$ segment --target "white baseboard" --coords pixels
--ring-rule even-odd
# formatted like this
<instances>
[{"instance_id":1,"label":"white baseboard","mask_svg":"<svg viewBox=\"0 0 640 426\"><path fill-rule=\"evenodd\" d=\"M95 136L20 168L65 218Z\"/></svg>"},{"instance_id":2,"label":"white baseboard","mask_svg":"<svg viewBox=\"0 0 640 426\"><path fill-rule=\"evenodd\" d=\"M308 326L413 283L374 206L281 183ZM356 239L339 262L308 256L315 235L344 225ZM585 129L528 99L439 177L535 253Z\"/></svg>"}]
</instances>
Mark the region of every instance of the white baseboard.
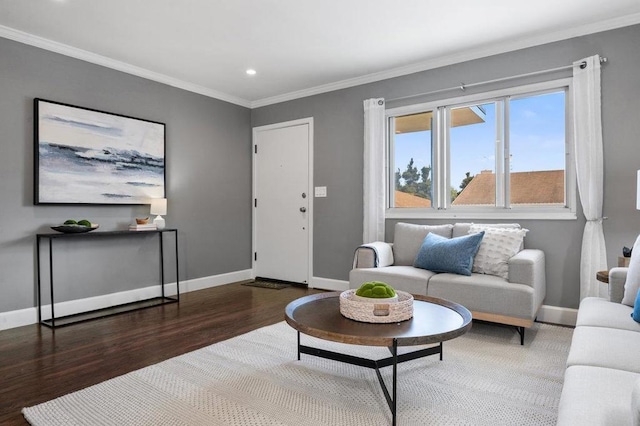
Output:
<instances>
[{"instance_id":1,"label":"white baseboard","mask_svg":"<svg viewBox=\"0 0 640 426\"><path fill-rule=\"evenodd\" d=\"M541 322L570 326L575 326L577 319L578 310L577 309L561 307L546 305L542 305L538 313L537 320Z\"/></svg>"},{"instance_id":2,"label":"white baseboard","mask_svg":"<svg viewBox=\"0 0 640 426\"><path fill-rule=\"evenodd\" d=\"M160 296L160 289L158 285L145 288L59 303L55 304L56 317L74 314ZM182 281L180 285L180 294L232 283L253 278L252 269ZM567 308L547 305L543 305L538 314L537 321L569 326L575 326L578 309ZM37 323L37 307L23 309L0 313L0 331L13 328ZM310 287L320 289L335 291L343 291L349 288L348 281L339 280L317 277L312 277ZM166 295L175 295L176 283L170 283L165 286ZM44 320L50 318L50 305L43 305L42 310Z\"/></svg>"},{"instance_id":3,"label":"white baseboard","mask_svg":"<svg viewBox=\"0 0 640 426\"><path fill-rule=\"evenodd\" d=\"M240 281L248 280L252 278L252 270L248 269L229 273L183 281L180 284L180 293L190 292L218 286ZM168 287L175 293L175 283L173 283L172 287Z\"/></svg>"},{"instance_id":4,"label":"white baseboard","mask_svg":"<svg viewBox=\"0 0 640 426\"><path fill-rule=\"evenodd\" d=\"M56 318L105 308L134 302L161 296L161 290L159 286L152 286L143 288L86 298L56 303L54 306ZM42 305L42 319L47 320L51 318L51 304ZM169 284L165 285L165 295L170 296L175 295L175 282L173 285ZM35 308L35 314L37 315L37 308ZM37 316L33 322L37 322Z\"/></svg>"},{"instance_id":5,"label":"white baseboard","mask_svg":"<svg viewBox=\"0 0 640 426\"><path fill-rule=\"evenodd\" d=\"M312 277L311 283L308 287L319 289L335 291L344 291L349 289L349 282L340 280L331 279L318 277Z\"/></svg>"},{"instance_id":6,"label":"white baseboard","mask_svg":"<svg viewBox=\"0 0 640 426\"><path fill-rule=\"evenodd\" d=\"M151 298L161 296L161 288L157 285L148 287L93 297L57 303L54 306L56 317L70 315ZM180 294L245 280L251 279L252 270L245 270L235 272L187 280L180 282ZM0 313L0 331L13 328L37 323L37 307ZM176 295L176 282L165 284L165 294L169 296ZM42 318L48 320L51 316L51 305L42 305Z\"/></svg>"},{"instance_id":7,"label":"white baseboard","mask_svg":"<svg viewBox=\"0 0 640 426\"><path fill-rule=\"evenodd\" d=\"M28 308L12 311L0 313L0 331L7 329L33 324L37 322L37 308Z\"/></svg>"}]
</instances>

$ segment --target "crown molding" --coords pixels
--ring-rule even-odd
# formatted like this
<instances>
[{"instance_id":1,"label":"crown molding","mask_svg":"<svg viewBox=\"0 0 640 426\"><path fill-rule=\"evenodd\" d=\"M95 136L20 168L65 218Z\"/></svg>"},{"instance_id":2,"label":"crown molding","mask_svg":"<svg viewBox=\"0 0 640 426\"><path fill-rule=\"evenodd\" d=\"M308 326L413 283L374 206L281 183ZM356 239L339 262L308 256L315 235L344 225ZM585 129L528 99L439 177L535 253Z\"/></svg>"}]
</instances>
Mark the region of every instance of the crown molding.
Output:
<instances>
[{"instance_id":1,"label":"crown molding","mask_svg":"<svg viewBox=\"0 0 640 426\"><path fill-rule=\"evenodd\" d=\"M241 98L209 88L194 84L110 58L4 26L0 25L0 37L5 38L92 63L205 96L249 108L256 108L356 86L393 78L463 62L526 48L623 27L640 23L640 13L634 14L527 38L517 39L483 48L470 50L419 62L405 66L300 90L252 101Z\"/></svg>"},{"instance_id":2,"label":"crown molding","mask_svg":"<svg viewBox=\"0 0 640 426\"><path fill-rule=\"evenodd\" d=\"M180 80L175 78L103 56L21 31L8 27L0 25L0 37L10 39L22 43L64 55L109 68L157 82L188 91L249 108L250 106L250 101L205 87Z\"/></svg>"},{"instance_id":3,"label":"crown molding","mask_svg":"<svg viewBox=\"0 0 640 426\"><path fill-rule=\"evenodd\" d=\"M591 34L628 26L640 23L640 13L562 30L537 36L511 40L507 42L497 44L484 48L469 50L392 69L340 81L266 98L250 102L252 109L328 92L393 78L450 65L526 48Z\"/></svg>"}]
</instances>

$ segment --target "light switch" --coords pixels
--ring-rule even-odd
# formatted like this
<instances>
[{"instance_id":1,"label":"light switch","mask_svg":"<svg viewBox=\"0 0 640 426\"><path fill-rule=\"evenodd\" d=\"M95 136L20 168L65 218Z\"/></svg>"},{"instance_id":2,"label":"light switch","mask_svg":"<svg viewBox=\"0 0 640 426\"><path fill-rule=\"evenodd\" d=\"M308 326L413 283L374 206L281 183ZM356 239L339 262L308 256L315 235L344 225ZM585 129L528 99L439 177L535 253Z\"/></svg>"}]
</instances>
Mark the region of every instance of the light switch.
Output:
<instances>
[{"instance_id":1,"label":"light switch","mask_svg":"<svg viewBox=\"0 0 640 426\"><path fill-rule=\"evenodd\" d=\"M327 197L327 188L326 186L323 186L319 187L315 187L315 197L319 198L320 197Z\"/></svg>"}]
</instances>

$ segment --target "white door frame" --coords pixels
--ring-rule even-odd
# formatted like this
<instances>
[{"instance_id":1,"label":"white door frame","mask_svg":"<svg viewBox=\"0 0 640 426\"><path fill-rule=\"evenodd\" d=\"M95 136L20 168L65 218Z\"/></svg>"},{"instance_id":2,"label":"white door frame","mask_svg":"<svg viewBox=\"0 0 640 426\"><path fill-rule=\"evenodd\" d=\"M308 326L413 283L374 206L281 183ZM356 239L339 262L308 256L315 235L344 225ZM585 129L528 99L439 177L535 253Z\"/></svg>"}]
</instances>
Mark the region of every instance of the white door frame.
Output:
<instances>
[{"instance_id":1,"label":"white door frame","mask_svg":"<svg viewBox=\"0 0 640 426\"><path fill-rule=\"evenodd\" d=\"M256 140L258 132L296 126L304 124L308 125L308 188L307 194L309 198L308 203L309 208L308 212L308 273L307 282L309 288L313 288L312 284L313 270L313 226L314 208L313 204L314 198L313 167L313 138L314 132L313 121L313 117L299 119L290 121L255 127L253 128L252 137L252 251L251 255L252 263L252 270L251 274L252 278L256 278L256 263L254 255L257 247L257 222L255 206L253 201L256 197L256 165L257 157L255 153Z\"/></svg>"}]
</instances>

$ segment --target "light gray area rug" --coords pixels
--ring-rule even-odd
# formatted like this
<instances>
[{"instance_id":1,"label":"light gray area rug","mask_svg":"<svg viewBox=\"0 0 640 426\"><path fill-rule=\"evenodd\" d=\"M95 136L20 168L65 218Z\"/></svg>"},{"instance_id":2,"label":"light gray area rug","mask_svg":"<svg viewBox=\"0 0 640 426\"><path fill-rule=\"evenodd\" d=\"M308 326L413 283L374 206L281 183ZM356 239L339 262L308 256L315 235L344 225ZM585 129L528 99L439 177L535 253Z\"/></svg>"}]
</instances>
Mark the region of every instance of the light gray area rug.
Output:
<instances>
[{"instance_id":1,"label":"light gray area rug","mask_svg":"<svg viewBox=\"0 0 640 426\"><path fill-rule=\"evenodd\" d=\"M391 415L373 370L323 359L303 354L300 362L296 358L296 331L282 322L133 372L39 405L23 409L24 416L33 425L270 425L332 425L365 426L391 424ZM444 361L432 356L400 364L398 368L398 425L555 425L564 369L573 330L545 324L537 324L527 331L525 346L519 346L519 338L513 329L489 324L475 324L466 335L444 343ZM301 343L375 359L389 357L388 349L331 343L303 335ZM387 383L391 383L391 367L383 368Z\"/></svg>"}]
</instances>

